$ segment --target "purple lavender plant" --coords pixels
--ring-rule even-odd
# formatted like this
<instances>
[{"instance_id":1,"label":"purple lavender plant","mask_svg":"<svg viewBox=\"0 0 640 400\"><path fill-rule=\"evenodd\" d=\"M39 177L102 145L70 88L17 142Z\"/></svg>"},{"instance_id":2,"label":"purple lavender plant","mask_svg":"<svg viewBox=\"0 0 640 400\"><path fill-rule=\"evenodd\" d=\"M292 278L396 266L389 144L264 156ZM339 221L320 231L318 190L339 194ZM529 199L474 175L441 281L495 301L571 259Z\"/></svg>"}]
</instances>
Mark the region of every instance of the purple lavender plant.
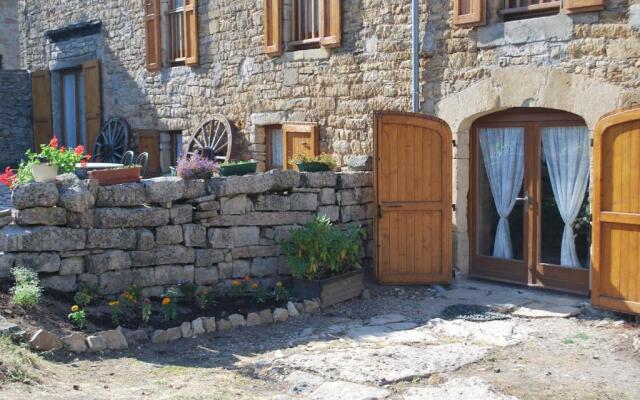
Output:
<instances>
[{"instance_id":1,"label":"purple lavender plant","mask_svg":"<svg viewBox=\"0 0 640 400\"><path fill-rule=\"evenodd\" d=\"M214 173L218 173L219 169L219 165L217 161L207 159L198 154L195 154L189 157L184 156L177 162L177 175L186 180L199 179L210 179Z\"/></svg>"}]
</instances>

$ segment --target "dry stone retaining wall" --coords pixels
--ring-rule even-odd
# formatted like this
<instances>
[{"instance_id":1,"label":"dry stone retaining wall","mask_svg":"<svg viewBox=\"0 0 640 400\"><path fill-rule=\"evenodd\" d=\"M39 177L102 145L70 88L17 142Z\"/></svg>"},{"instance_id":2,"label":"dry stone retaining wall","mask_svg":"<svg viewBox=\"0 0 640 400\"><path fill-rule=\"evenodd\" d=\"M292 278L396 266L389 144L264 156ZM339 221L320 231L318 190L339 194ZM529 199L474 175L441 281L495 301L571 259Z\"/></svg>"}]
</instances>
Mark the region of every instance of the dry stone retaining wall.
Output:
<instances>
[{"instance_id":1,"label":"dry stone retaining wall","mask_svg":"<svg viewBox=\"0 0 640 400\"><path fill-rule=\"evenodd\" d=\"M248 275L260 281L264 287L273 287L277 281L287 279L290 275L279 243L291 231L312 220L315 215L323 214L339 225L350 223L359 223L366 229L365 256L370 258L372 253L372 232L373 200L372 177L371 172L319 173L301 173L293 171L271 171L249 176L187 181L177 177L154 178L135 183L100 187L90 180L80 181L73 175L60 175L55 183L32 183L20 186L13 193L14 215L0 217L0 256L0 277L8 277L11 266L26 266L40 273L44 287L64 292L74 292L79 282L98 283L102 294L117 294L133 284L143 287L146 295L161 295L166 288L185 281L225 289L233 279Z\"/></svg>"}]
</instances>

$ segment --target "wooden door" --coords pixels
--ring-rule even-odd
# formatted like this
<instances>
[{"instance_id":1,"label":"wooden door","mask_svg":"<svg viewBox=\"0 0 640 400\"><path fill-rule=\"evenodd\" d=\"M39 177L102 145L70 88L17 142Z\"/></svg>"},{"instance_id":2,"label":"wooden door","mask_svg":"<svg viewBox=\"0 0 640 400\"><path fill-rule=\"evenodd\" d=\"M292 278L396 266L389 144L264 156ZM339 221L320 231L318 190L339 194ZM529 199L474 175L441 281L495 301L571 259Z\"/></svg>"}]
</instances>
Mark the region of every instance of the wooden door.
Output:
<instances>
[{"instance_id":1,"label":"wooden door","mask_svg":"<svg viewBox=\"0 0 640 400\"><path fill-rule=\"evenodd\" d=\"M48 144L53 136L52 119L51 84L50 71L37 71L32 73L31 77L32 81L33 123L33 139L35 152L39 152L41 145Z\"/></svg>"},{"instance_id":2,"label":"wooden door","mask_svg":"<svg viewBox=\"0 0 640 400\"><path fill-rule=\"evenodd\" d=\"M102 122L101 84L100 62L96 60L83 63L84 85L84 100L86 127L86 146L89 150L93 148L100 133Z\"/></svg>"},{"instance_id":3,"label":"wooden door","mask_svg":"<svg viewBox=\"0 0 640 400\"><path fill-rule=\"evenodd\" d=\"M376 255L376 271L379 282L387 284L425 284L450 281L452 277L452 257L451 242L452 228L451 177L452 169L451 132L444 121L421 114L377 113L375 119L374 145L375 161L375 189L378 215L375 221Z\"/></svg>"},{"instance_id":4,"label":"wooden door","mask_svg":"<svg viewBox=\"0 0 640 400\"><path fill-rule=\"evenodd\" d=\"M284 148L283 152L285 156L285 169L291 169L294 167L289 161L298 154L303 154L307 156L314 156L318 155L318 130L317 124L300 122L298 123L287 123L283 124Z\"/></svg>"},{"instance_id":5,"label":"wooden door","mask_svg":"<svg viewBox=\"0 0 640 400\"><path fill-rule=\"evenodd\" d=\"M153 177L161 175L160 153L159 142L159 135L158 131L151 130L137 131L138 139L138 153L143 153L145 152L149 154L148 162L145 177Z\"/></svg>"},{"instance_id":6,"label":"wooden door","mask_svg":"<svg viewBox=\"0 0 640 400\"><path fill-rule=\"evenodd\" d=\"M593 224L592 304L596 306L626 312L640 313L640 108L609 114L599 121L594 132L594 177Z\"/></svg>"}]
</instances>

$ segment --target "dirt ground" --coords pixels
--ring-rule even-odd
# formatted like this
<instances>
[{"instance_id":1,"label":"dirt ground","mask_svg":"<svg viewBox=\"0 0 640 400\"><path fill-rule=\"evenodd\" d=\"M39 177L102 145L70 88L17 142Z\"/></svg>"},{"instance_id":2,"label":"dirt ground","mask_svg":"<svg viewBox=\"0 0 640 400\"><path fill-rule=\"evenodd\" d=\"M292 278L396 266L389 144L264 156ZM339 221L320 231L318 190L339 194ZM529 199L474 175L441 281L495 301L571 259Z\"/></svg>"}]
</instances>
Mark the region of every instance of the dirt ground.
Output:
<instances>
[{"instance_id":1,"label":"dirt ground","mask_svg":"<svg viewBox=\"0 0 640 400\"><path fill-rule=\"evenodd\" d=\"M6 383L0 387L0 399L304 399L514 399L640 399L640 347L640 327L633 318L592 310L585 298L475 281L461 280L449 287L370 287L371 299L350 302L325 310L322 314L306 315L283 323L221 333L159 345L149 344L123 352L77 356L64 354L40 355L29 369L33 383ZM453 304L486 305L508 314L508 319L482 322L439 319L442 309ZM534 318L517 310L555 311L556 317ZM562 314L578 314L569 318Z\"/></svg>"}]
</instances>

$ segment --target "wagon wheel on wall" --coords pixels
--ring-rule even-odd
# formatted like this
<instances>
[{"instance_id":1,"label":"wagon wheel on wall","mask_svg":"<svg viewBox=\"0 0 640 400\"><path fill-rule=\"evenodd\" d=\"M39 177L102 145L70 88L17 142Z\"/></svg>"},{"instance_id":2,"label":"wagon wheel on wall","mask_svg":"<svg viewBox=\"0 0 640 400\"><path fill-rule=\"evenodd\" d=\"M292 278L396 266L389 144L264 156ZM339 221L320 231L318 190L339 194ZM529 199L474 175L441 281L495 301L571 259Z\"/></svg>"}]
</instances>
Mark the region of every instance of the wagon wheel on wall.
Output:
<instances>
[{"instance_id":1,"label":"wagon wheel on wall","mask_svg":"<svg viewBox=\"0 0 640 400\"><path fill-rule=\"evenodd\" d=\"M115 117L108 120L102 128L95 144L93 155L93 159L111 163L120 163L127 149L130 128L125 119Z\"/></svg>"},{"instance_id":2,"label":"wagon wheel on wall","mask_svg":"<svg viewBox=\"0 0 640 400\"><path fill-rule=\"evenodd\" d=\"M198 154L204 157L221 162L230 161L232 146L232 133L231 126L227 118L220 114L215 114L212 118L205 121L198 127L193 135L189 139L187 151L187 155L191 155Z\"/></svg>"}]
</instances>

